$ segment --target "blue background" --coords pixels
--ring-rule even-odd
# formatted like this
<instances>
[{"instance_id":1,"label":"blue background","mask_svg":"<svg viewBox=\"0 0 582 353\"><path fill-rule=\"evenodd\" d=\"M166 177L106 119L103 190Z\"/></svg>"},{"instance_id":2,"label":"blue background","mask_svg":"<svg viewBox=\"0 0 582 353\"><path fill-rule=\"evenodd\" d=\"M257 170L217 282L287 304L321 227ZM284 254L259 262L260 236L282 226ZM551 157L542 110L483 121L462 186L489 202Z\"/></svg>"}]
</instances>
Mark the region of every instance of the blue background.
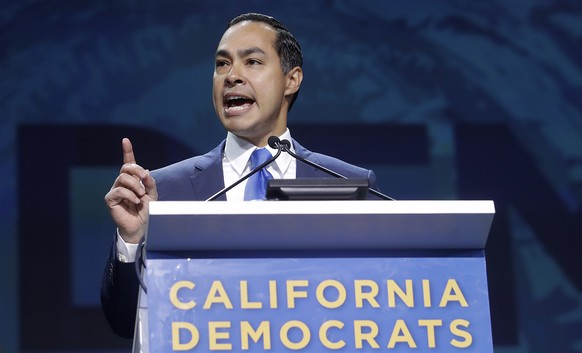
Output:
<instances>
[{"instance_id":1,"label":"blue background","mask_svg":"<svg viewBox=\"0 0 582 353\"><path fill-rule=\"evenodd\" d=\"M486 250L495 352L582 352L582 211L582 2L572 0L486 1L439 0L341 1L251 1L243 2L124 0L115 1L3 1L0 10L0 307L0 352L109 352L129 350L130 342L113 336L100 313L98 292L101 272L114 231L102 201L121 164L120 139L126 135L133 139L138 162L151 169L206 151L226 136L213 111L210 92L214 51L229 19L243 12L258 11L274 15L289 27L303 46L305 80L289 120L292 133L304 146L376 170L383 191L397 199L493 199L498 209Z\"/></svg>"}]
</instances>

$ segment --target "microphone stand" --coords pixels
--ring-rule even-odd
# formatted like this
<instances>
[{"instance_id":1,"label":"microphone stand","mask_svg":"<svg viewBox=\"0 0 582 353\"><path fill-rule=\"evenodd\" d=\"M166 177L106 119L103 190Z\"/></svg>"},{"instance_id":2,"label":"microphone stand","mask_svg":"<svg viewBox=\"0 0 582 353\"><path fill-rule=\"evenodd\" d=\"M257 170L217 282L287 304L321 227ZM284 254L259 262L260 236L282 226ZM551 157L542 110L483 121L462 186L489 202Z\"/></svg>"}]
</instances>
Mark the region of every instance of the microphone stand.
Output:
<instances>
[{"instance_id":1,"label":"microphone stand","mask_svg":"<svg viewBox=\"0 0 582 353\"><path fill-rule=\"evenodd\" d=\"M347 177L308 160L298 155L291 151L291 143L287 140L281 140L275 136L268 137L268 145L272 148L277 150L276 154L271 158L254 169L231 185L219 191L205 201L213 201L223 194L227 192L265 167L277 159L283 150L296 159L328 174L337 178L348 179ZM387 200L395 201L395 199L376 190L369 187L368 189L370 193L382 199Z\"/></svg>"}]
</instances>

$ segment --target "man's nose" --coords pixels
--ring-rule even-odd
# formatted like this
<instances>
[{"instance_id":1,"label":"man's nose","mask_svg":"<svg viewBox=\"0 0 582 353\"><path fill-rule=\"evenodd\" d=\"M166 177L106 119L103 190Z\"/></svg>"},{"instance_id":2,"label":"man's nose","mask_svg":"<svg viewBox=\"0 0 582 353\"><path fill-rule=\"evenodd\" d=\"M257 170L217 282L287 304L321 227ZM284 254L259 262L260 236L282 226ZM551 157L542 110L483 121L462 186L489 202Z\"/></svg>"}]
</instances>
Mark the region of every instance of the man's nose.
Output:
<instances>
[{"instance_id":1,"label":"man's nose","mask_svg":"<svg viewBox=\"0 0 582 353\"><path fill-rule=\"evenodd\" d=\"M245 82L244 76L241 69L239 65L232 65L230 69L226 78L227 82L231 85L242 84Z\"/></svg>"}]
</instances>

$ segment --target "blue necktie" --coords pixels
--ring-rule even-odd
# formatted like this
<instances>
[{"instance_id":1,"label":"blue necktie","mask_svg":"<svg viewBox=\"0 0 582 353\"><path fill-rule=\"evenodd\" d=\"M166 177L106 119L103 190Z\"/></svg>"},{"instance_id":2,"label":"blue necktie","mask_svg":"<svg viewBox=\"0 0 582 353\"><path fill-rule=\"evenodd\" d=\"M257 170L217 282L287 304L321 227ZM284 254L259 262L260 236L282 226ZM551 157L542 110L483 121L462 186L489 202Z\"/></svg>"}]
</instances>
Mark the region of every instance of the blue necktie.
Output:
<instances>
[{"instance_id":1,"label":"blue necktie","mask_svg":"<svg viewBox=\"0 0 582 353\"><path fill-rule=\"evenodd\" d=\"M266 197L266 192L268 180L274 177L267 171L265 167L250 177L247 181L244 197L244 201L255 200L264 200ZM257 149L252 153L250 158L251 166L251 170L254 169L272 157L269 151L264 148Z\"/></svg>"}]
</instances>

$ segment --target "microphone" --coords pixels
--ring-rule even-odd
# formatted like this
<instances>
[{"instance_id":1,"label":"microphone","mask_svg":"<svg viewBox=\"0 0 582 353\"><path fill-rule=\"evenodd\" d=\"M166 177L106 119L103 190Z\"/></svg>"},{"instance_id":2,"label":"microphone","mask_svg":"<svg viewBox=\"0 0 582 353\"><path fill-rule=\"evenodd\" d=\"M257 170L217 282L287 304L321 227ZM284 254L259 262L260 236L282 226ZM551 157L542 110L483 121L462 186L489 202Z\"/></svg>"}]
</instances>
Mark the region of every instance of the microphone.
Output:
<instances>
[{"instance_id":1,"label":"microphone","mask_svg":"<svg viewBox=\"0 0 582 353\"><path fill-rule=\"evenodd\" d=\"M248 173L229 186L224 188L216 193L205 201L213 201L233 188L238 185L242 182L258 172L265 167L274 161L281 155L282 149L281 144L277 144L277 147L271 144L271 140L274 138L279 141L278 137L272 136L268 140L269 146L277 150L276 154L266 161L252 170Z\"/></svg>"},{"instance_id":2,"label":"microphone","mask_svg":"<svg viewBox=\"0 0 582 353\"><path fill-rule=\"evenodd\" d=\"M270 148L276 148L286 152L296 159L313 167L337 178L348 179L347 177L329 169L308 160L296 154L290 150L291 144L287 139L280 140L277 136L271 136L268 140ZM369 192L376 196L380 197L381 199L395 201L395 199L376 190L368 187Z\"/></svg>"},{"instance_id":3,"label":"microphone","mask_svg":"<svg viewBox=\"0 0 582 353\"><path fill-rule=\"evenodd\" d=\"M276 136L270 136L268 139L268 144L271 148L276 149L280 151L285 147L290 148L291 145L289 141L284 139L285 140L281 140Z\"/></svg>"}]
</instances>

